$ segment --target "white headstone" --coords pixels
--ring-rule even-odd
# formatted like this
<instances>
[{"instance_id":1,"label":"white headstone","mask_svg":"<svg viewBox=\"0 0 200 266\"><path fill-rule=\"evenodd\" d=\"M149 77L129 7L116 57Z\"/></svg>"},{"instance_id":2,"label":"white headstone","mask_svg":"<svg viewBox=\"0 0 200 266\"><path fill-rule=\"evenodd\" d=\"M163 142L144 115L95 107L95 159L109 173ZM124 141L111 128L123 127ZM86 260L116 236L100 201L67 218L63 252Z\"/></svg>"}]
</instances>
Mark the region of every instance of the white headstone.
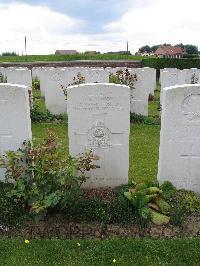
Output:
<instances>
[{"instance_id":1,"label":"white headstone","mask_svg":"<svg viewBox=\"0 0 200 266\"><path fill-rule=\"evenodd\" d=\"M184 85L166 88L163 89L163 105L161 122L160 145L160 151L158 173L158 178L159 182L170 181L179 189L185 189L200 192L200 85L194 84L196 85Z\"/></svg>"},{"instance_id":2,"label":"white headstone","mask_svg":"<svg viewBox=\"0 0 200 266\"><path fill-rule=\"evenodd\" d=\"M163 100L162 98L163 96L163 89L167 87L174 86L178 85L179 79L179 74L180 70L175 68L173 69L169 69L162 71L161 82L160 100L161 105Z\"/></svg>"},{"instance_id":3,"label":"white headstone","mask_svg":"<svg viewBox=\"0 0 200 266\"><path fill-rule=\"evenodd\" d=\"M109 73L103 69L88 69L85 73L85 79L86 83L109 83Z\"/></svg>"},{"instance_id":4,"label":"white headstone","mask_svg":"<svg viewBox=\"0 0 200 266\"><path fill-rule=\"evenodd\" d=\"M31 140L32 136L31 129L30 110L29 103L29 97L27 87L19 85L15 85L6 83L1 83L0 86L0 154L3 155L6 151L10 150L14 151L21 147L24 140ZM4 170L0 169L0 179L3 180L3 171Z\"/></svg>"},{"instance_id":5,"label":"white headstone","mask_svg":"<svg viewBox=\"0 0 200 266\"><path fill-rule=\"evenodd\" d=\"M66 87L69 83L68 79L67 70L65 69L51 69L45 71L45 81L46 79L45 88L45 104L47 109L53 114L63 114L67 112L67 103L66 98L61 87L62 86Z\"/></svg>"},{"instance_id":6,"label":"white headstone","mask_svg":"<svg viewBox=\"0 0 200 266\"><path fill-rule=\"evenodd\" d=\"M134 113L143 115L148 116L148 103L149 93L148 78L144 69L134 68L136 69L131 69L130 72L132 75L136 74L137 78L137 80L134 85L134 89L131 89L131 108L130 106L131 113Z\"/></svg>"},{"instance_id":7,"label":"white headstone","mask_svg":"<svg viewBox=\"0 0 200 266\"><path fill-rule=\"evenodd\" d=\"M145 79L147 79L147 85L149 88L149 94L154 95L154 91L156 88L156 69L147 67L144 67L143 70L144 70L146 74L145 77L146 75Z\"/></svg>"},{"instance_id":8,"label":"white headstone","mask_svg":"<svg viewBox=\"0 0 200 266\"><path fill-rule=\"evenodd\" d=\"M124 85L93 83L89 84L84 84L77 86L68 87L67 107L68 105L68 124L69 146L70 154L75 156L88 150L92 150L94 154L99 156L100 160L95 163L101 168L93 170L89 173L90 178L85 185L87 187L114 187L123 184L127 184L128 180L129 156L129 145L130 123L130 88Z\"/></svg>"},{"instance_id":9,"label":"white headstone","mask_svg":"<svg viewBox=\"0 0 200 266\"><path fill-rule=\"evenodd\" d=\"M32 86L32 80L31 71L27 69L10 69L6 71L7 81L9 83L14 84L18 84L28 86L30 89Z\"/></svg>"}]
</instances>

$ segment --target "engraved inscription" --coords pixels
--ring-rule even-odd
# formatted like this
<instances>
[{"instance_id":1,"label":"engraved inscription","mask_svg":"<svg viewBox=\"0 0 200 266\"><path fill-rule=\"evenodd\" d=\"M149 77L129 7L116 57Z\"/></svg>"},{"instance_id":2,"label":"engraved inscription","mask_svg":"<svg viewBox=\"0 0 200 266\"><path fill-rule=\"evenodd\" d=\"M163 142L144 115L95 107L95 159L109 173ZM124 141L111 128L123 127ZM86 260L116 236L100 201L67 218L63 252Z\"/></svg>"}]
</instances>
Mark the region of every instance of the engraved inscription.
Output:
<instances>
[{"instance_id":1,"label":"engraved inscription","mask_svg":"<svg viewBox=\"0 0 200 266\"><path fill-rule=\"evenodd\" d=\"M194 121L200 121L200 94L191 94L184 99L182 103L182 111L184 115L185 115L187 120Z\"/></svg>"},{"instance_id":2,"label":"engraved inscription","mask_svg":"<svg viewBox=\"0 0 200 266\"><path fill-rule=\"evenodd\" d=\"M51 78L51 80L55 82L59 82L62 81L61 76L59 73L54 73Z\"/></svg>"},{"instance_id":3,"label":"engraved inscription","mask_svg":"<svg viewBox=\"0 0 200 266\"><path fill-rule=\"evenodd\" d=\"M123 107L120 102L116 101L111 93L97 93L95 94L91 94L84 98L84 100L76 104L73 109L77 111L79 110L92 111L116 111L123 110Z\"/></svg>"},{"instance_id":4,"label":"engraved inscription","mask_svg":"<svg viewBox=\"0 0 200 266\"><path fill-rule=\"evenodd\" d=\"M97 121L94 125L88 132L88 143L86 144L87 148L92 148L90 149L97 148L108 148L112 146L110 141L111 131L106 127L105 126L104 122L100 121Z\"/></svg>"}]
</instances>

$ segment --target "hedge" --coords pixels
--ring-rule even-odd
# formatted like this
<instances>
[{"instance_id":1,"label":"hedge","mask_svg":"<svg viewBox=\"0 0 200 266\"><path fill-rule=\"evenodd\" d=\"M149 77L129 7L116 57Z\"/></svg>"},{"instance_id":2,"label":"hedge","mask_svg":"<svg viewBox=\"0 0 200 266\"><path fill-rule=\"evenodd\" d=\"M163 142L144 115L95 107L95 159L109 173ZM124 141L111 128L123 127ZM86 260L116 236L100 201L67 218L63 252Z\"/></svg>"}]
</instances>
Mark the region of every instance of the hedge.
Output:
<instances>
[{"instance_id":1,"label":"hedge","mask_svg":"<svg viewBox=\"0 0 200 266\"><path fill-rule=\"evenodd\" d=\"M165 68L174 68L183 69L196 68L200 68L200 59L188 58L183 59L165 58L144 58L146 59L142 59L142 66L145 67L150 67L154 68L158 70Z\"/></svg>"}]
</instances>

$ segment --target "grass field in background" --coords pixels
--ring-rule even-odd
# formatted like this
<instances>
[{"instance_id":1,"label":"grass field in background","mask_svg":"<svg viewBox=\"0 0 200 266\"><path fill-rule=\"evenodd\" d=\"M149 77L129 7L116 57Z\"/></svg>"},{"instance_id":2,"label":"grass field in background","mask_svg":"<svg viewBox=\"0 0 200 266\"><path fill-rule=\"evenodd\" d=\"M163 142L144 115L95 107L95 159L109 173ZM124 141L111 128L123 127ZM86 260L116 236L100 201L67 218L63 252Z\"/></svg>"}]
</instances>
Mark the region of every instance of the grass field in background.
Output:
<instances>
[{"instance_id":1,"label":"grass field in background","mask_svg":"<svg viewBox=\"0 0 200 266\"><path fill-rule=\"evenodd\" d=\"M0 56L0 62L34 62L41 61L39 62L45 61L43 62L54 61L63 61L82 60L142 60L143 58L142 56L128 55L108 54L96 54L92 55L82 54L78 54L76 55L37 55L17 56Z\"/></svg>"},{"instance_id":2,"label":"grass field in background","mask_svg":"<svg viewBox=\"0 0 200 266\"><path fill-rule=\"evenodd\" d=\"M43 265L58 266L80 266L88 266L127 265L145 265L149 266L158 265L192 265L199 265L200 257L200 238L195 238L191 239L157 240L149 240L145 239L139 240L121 240L117 239L113 240L96 241L54 240L31 240L28 246L19 240L0 240L0 265L9 266L25 266L32 265L39 266Z\"/></svg>"}]
</instances>

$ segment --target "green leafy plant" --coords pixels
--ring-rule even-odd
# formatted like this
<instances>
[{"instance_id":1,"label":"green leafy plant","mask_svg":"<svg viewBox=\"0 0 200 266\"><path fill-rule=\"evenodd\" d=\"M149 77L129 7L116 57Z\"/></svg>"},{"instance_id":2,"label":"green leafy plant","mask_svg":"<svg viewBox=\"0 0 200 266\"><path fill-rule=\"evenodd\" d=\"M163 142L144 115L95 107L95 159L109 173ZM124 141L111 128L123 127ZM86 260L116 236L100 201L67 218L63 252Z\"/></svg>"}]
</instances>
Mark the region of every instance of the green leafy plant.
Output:
<instances>
[{"instance_id":1,"label":"green leafy plant","mask_svg":"<svg viewBox=\"0 0 200 266\"><path fill-rule=\"evenodd\" d=\"M65 120L65 119L64 115L55 115L50 113L49 110L42 111L39 106L37 102L35 101L34 101L31 107L30 113L31 117L31 121L34 122L60 122Z\"/></svg>"},{"instance_id":2,"label":"green leafy plant","mask_svg":"<svg viewBox=\"0 0 200 266\"><path fill-rule=\"evenodd\" d=\"M191 214L200 214L200 196L194 192L190 191L186 191L182 190L184 191L178 191L178 193L173 197L172 201L174 205L177 204L181 206L184 210L186 213Z\"/></svg>"},{"instance_id":3,"label":"green leafy plant","mask_svg":"<svg viewBox=\"0 0 200 266\"><path fill-rule=\"evenodd\" d=\"M170 223L173 225L178 226L182 226L185 220L185 211L182 205L180 204L175 204L177 205L173 206L170 212Z\"/></svg>"},{"instance_id":4,"label":"green leafy plant","mask_svg":"<svg viewBox=\"0 0 200 266\"><path fill-rule=\"evenodd\" d=\"M85 82L85 77L80 74L82 73L78 72L77 76L73 77L73 82L69 84L65 87L64 85L61 85L61 89L62 89L67 100L67 88L70 86L84 84Z\"/></svg>"},{"instance_id":5,"label":"green leafy plant","mask_svg":"<svg viewBox=\"0 0 200 266\"><path fill-rule=\"evenodd\" d=\"M158 117L157 119L155 118L145 116L133 113L131 113L130 116L130 122L134 124L140 124L155 125L160 125L160 120Z\"/></svg>"},{"instance_id":6,"label":"green leafy plant","mask_svg":"<svg viewBox=\"0 0 200 266\"><path fill-rule=\"evenodd\" d=\"M32 85L33 89L38 90L40 90L40 81L37 77L32 80Z\"/></svg>"},{"instance_id":7,"label":"green leafy plant","mask_svg":"<svg viewBox=\"0 0 200 266\"><path fill-rule=\"evenodd\" d=\"M12 184L8 184L1 182L0 183L0 227L6 230L8 228L7 227L20 225L21 224L27 219L27 214L23 207L18 204L17 203L13 198L8 197L7 193L12 189Z\"/></svg>"},{"instance_id":8,"label":"green leafy plant","mask_svg":"<svg viewBox=\"0 0 200 266\"><path fill-rule=\"evenodd\" d=\"M171 182L167 181L166 181L159 187L161 188L163 193L162 193L164 198L167 200L168 200L175 196L177 192L177 190Z\"/></svg>"},{"instance_id":9,"label":"green leafy plant","mask_svg":"<svg viewBox=\"0 0 200 266\"><path fill-rule=\"evenodd\" d=\"M137 75L135 74L131 74L128 69L128 68L125 69L121 69L116 72L116 75L112 74L111 73L109 78L111 83L127 85L128 86L132 89L134 89L134 86L138 79Z\"/></svg>"},{"instance_id":10,"label":"green leafy plant","mask_svg":"<svg viewBox=\"0 0 200 266\"><path fill-rule=\"evenodd\" d=\"M109 220L109 204L101 199L96 198L98 197L87 198L83 196L79 198L79 200L74 203L66 212L66 216L67 218L71 218L80 221L87 221L92 222L90 221L95 221L103 223L107 223Z\"/></svg>"},{"instance_id":11,"label":"green leafy plant","mask_svg":"<svg viewBox=\"0 0 200 266\"><path fill-rule=\"evenodd\" d=\"M142 184L137 184L134 189L129 189L129 191L128 192L124 192L124 195L136 209L137 210L137 214L141 225L144 226L148 225L148 222L151 220L154 224L159 225L170 223L169 222L170 219L168 215L170 211L170 206L165 200L162 194L163 193L161 189L157 186L151 186L150 187L148 183L140 183Z\"/></svg>"},{"instance_id":12,"label":"green leafy plant","mask_svg":"<svg viewBox=\"0 0 200 266\"><path fill-rule=\"evenodd\" d=\"M98 168L93 162L99 158L94 156L91 151L81 154L78 158L68 157L63 157L64 152L62 146L58 142L56 138L56 134L54 130L50 130L43 142L32 147L30 142L24 142L23 147L15 152L9 150L4 157L0 157L0 166L5 168L5 176L7 182L14 181L13 187L8 194L11 198L14 198L16 202L21 202L28 209L30 214L37 220L39 220L45 217L49 209L54 207L65 208L73 204L80 194L80 187L87 179L86 173L92 169Z\"/></svg>"}]
</instances>

